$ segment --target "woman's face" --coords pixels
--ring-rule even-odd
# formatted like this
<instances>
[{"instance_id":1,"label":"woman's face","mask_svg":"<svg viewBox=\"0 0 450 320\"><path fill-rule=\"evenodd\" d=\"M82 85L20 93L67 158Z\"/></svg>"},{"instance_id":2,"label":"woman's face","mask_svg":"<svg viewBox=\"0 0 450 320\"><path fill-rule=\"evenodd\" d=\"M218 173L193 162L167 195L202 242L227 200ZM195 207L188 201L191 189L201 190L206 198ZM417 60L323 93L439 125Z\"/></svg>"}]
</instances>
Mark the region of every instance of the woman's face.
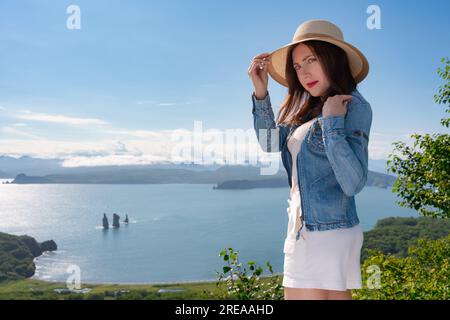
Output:
<instances>
[{"instance_id":1,"label":"woman's face","mask_svg":"<svg viewBox=\"0 0 450 320\"><path fill-rule=\"evenodd\" d=\"M313 53L308 46L302 43L295 47L292 53L293 66L296 71L298 79L303 87L313 96L316 97L323 96L331 85L317 57Z\"/></svg>"}]
</instances>

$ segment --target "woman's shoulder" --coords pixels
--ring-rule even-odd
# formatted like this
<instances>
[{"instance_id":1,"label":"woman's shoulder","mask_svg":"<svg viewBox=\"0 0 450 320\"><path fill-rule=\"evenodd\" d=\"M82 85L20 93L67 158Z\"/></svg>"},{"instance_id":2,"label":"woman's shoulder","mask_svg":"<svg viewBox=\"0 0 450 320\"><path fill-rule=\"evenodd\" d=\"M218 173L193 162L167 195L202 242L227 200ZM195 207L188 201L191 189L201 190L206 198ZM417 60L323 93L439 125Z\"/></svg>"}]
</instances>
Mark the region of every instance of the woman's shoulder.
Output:
<instances>
[{"instance_id":1,"label":"woman's shoulder","mask_svg":"<svg viewBox=\"0 0 450 320\"><path fill-rule=\"evenodd\" d=\"M372 108L370 104L359 91L360 90L355 89L351 94L353 98L351 100L347 105L347 111L350 113L357 114L360 116L372 117Z\"/></svg>"},{"instance_id":2,"label":"woman's shoulder","mask_svg":"<svg viewBox=\"0 0 450 320\"><path fill-rule=\"evenodd\" d=\"M347 105L347 112L345 117L347 125L350 127L359 127L361 126L366 128L370 128L372 120L373 114L372 109L370 104L362 95L358 90L354 90L351 94L353 98Z\"/></svg>"},{"instance_id":3,"label":"woman's shoulder","mask_svg":"<svg viewBox=\"0 0 450 320\"><path fill-rule=\"evenodd\" d=\"M366 104L370 106L370 104L359 91L360 90L356 89L351 93L352 97L353 97L351 103L352 101L354 105L357 104Z\"/></svg>"}]
</instances>

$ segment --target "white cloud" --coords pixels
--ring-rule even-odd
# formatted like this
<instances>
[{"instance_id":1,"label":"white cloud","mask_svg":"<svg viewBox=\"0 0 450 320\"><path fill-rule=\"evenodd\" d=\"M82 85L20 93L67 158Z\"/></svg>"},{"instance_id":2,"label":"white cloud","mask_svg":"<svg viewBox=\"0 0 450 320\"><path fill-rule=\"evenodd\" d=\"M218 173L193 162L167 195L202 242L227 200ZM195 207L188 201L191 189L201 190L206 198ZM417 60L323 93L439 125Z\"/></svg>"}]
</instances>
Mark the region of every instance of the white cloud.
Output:
<instances>
[{"instance_id":1,"label":"white cloud","mask_svg":"<svg viewBox=\"0 0 450 320\"><path fill-rule=\"evenodd\" d=\"M161 132L156 131L142 130L133 130L113 129L107 129L102 131L102 132L113 135L128 136L140 138L157 138L161 136Z\"/></svg>"},{"instance_id":2,"label":"white cloud","mask_svg":"<svg viewBox=\"0 0 450 320\"><path fill-rule=\"evenodd\" d=\"M24 110L21 114L15 116L15 118L24 120L39 121L41 122L56 123L71 125L76 125L74 126L80 125L84 126L85 125L97 125L102 126L108 123L100 119L92 118L82 118L72 117L61 115L52 115L40 113L35 113L28 110Z\"/></svg>"},{"instance_id":3,"label":"white cloud","mask_svg":"<svg viewBox=\"0 0 450 320\"><path fill-rule=\"evenodd\" d=\"M183 102L162 102L154 100L138 100L133 103L140 106L151 106L149 107L158 106L164 107L177 106L186 105L190 105L194 102L189 101Z\"/></svg>"},{"instance_id":4,"label":"white cloud","mask_svg":"<svg viewBox=\"0 0 450 320\"><path fill-rule=\"evenodd\" d=\"M13 126L18 127L24 127L28 125L24 123L23 123L14 123Z\"/></svg>"},{"instance_id":5,"label":"white cloud","mask_svg":"<svg viewBox=\"0 0 450 320\"><path fill-rule=\"evenodd\" d=\"M25 155L47 159L52 158L64 159L64 166L82 166L115 165L149 164L158 162L187 163L193 161L192 141L184 130L172 130L174 131L153 132L153 138L126 140L76 141L54 140L21 140L17 139L13 140L0 139L0 154L15 156ZM203 163L223 163L227 152L240 154L243 159L248 149L253 156L260 152L260 161L263 161L272 155L261 153L256 138L248 143L229 144L213 141L208 142L205 134L204 143L200 147L204 147ZM179 141L172 141L172 135L175 131L182 134L183 139ZM275 153L271 156L279 157Z\"/></svg>"},{"instance_id":6,"label":"white cloud","mask_svg":"<svg viewBox=\"0 0 450 320\"><path fill-rule=\"evenodd\" d=\"M159 106L173 106L177 104L175 103L170 102L168 103L159 103Z\"/></svg>"},{"instance_id":7,"label":"white cloud","mask_svg":"<svg viewBox=\"0 0 450 320\"><path fill-rule=\"evenodd\" d=\"M1 132L5 134L17 136L29 139L40 139L42 138L38 136L31 133L19 130L15 128L6 126L1 128L0 131Z\"/></svg>"},{"instance_id":8,"label":"white cloud","mask_svg":"<svg viewBox=\"0 0 450 320\"><path fill-rule=\"evenodd\" d=\"M15 156L27 155L42 158L58 158L64 160L64 165L70 166L101 165L147 164L164 161L171 162L190 162L192 154L193 131L184 128L154 131L150 130L133 130L109 127L101 127L96 129L105 138L101 139L81 140L77 141L69 140L48 139L34 135L28 131L19 130L20 123L16 123L16 127L12 126L0 128L0 132L17 136L17 138L9 139L0 139L0 154ZM244 130L243 135L251 139L247 141L226 141L228 138L225 131L210 128L201 130L202 137L203 157L211 163L215 161L219 163L228 158L231 149L237 157L246 158L256 155L261 162L269 161L275 157L279 158L279 154L266 154L261 151L255 137L253 129ZM404 137L409 135L404 132L386 133L371 132L369 147L369 158L373 160L380 159L386 159L393 148L392 143L399 140L405 141L408 145L412 145L412 139Z\"/></svg>"},{"instance_id":9,"label":"white cloud","mask_svg":"<svg viewBox=\"0 0 450 320\"><path fill-rule=\"evenodd\" d=\"M2 106L0 106L0 111L6 110L6 108Z\"/></svg>"},{"instance_id":10,"label":"white cloud","mask_svg":"<svg viewBox=\"0 0 450 320\"><path fill-rule=\"evenodd\" d=\"M394 147L393 142L399 141L403 141L408 146L412 147L413 143L413 139L408 136L411 135L403 132L394 133L382 132L384 133L375 132L370 132L369 151L369 158L374 160L381 159L387 159L390 153L394 153L393 152Z\"/></svg>"},{"instance_id":11,"label":"white cloud","mask_svg":"<svg viewBox=\"0 0 450 320\"><path fill-rule=\"evenodd\" d=\"M152 100L139 100L134 102L136 103L134 104L139 105L151 105L156 104L156 101Z\"/></svg>"},{"instance_id":12,"label":"white cloud","mask_svg":"<svg viewBox=\"0 0 450 320\"><path fill-rule=\"evenodd\" d=\"M153 106L174 106L178 104L174 102L160 102L153 100L139 100L134 103L138 105Z\"/></svg>"},{"instance_id":13,"label":"white cloud","mask_svg":"<svg viewBox=\"0 0 450 320\"><path fill-rule=\"evenodd\" d=\"M132 147L128 149L122 142L114 140L84 141L51 140L43 139L27 140L11 139L0 139L0 154L11 155L27 155L42 158L58 158L65 159L65 158L81 156L82 157L89 157L104 156L127 153L131 155L138 156L142 153L138 150L136 150Z\"/></svg>"},{"instance_id":14,"label":"white cloud","mask_svg":"<svg viewBox=\"0 0 450 320\"><path fill-rule=\"evenodd\" d=\"M182 136L183 135L190 135L192 132L186 129L164 130L157 131L145 130L135 130L113 129L106 129L101 132L115 135L126 136L138 138L153 139L163 139L172 135Z\"/></svg>"},{"instance_id":15,"label":"white cloud","mask_svg":"<svg viewBox=\"0 0 450 320\"><path fill-rule=\"evenodd\" d=\"M148 155L144 156L118 155L109 155L107 156L83 157L72 157L63 161L62 165L65 167L95 166L107 166L134 165L148 165L163 162L167 159L160 156L156 156Z\"/></svg>"}]
</instances>

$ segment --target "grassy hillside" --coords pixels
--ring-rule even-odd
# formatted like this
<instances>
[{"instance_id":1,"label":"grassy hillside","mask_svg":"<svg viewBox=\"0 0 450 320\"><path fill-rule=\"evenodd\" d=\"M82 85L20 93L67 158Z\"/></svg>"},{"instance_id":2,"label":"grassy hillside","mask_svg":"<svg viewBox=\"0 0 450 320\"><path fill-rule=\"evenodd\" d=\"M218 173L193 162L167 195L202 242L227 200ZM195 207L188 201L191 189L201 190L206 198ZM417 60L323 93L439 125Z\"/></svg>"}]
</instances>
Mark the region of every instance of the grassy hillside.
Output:
<instances>
[{"instance_id":1,"label":"grassy hillside","mask_svg":"<svg viewBox=\"0 0 450 320\"><path fill-rule=\"evenodd\" d=\"M450 219L444 219L425 217L388 217L390 218L380 219L372 230L364 232L364 241L361 256L361 262L367 259L369 249L376 249L385 254L390 254L399 257L406 257L408 251L408 247L416 245L419 238L431 239L433 240L447 236L450 232Z\"/></svg>"},{"instance_id":2,"label":"grassy hillside","mask_svg":"<svg viewBox=\"0 0 450 320\"><path fill-rule=\"evenodd\" d=\"M0 284L0 300L22 299L43 299L48 300L87 299L92 300L103 299L107 300L112 299L131 299L136 300L147 299L151 300L168 299L195 299L199 300L206 299L213 299L203 293L203 290L214 291L216 285L212 282L204 282L184 284L138 285L84 285L81 287L92 289L89 293L57 293L54 289L62 289L66 288L66 283L56 283L30 279L24 280L10 281ZM161 289L173 289L177 290L182 289L182 291L176 292L157 292Z\"/></svg>"}]
</instances>

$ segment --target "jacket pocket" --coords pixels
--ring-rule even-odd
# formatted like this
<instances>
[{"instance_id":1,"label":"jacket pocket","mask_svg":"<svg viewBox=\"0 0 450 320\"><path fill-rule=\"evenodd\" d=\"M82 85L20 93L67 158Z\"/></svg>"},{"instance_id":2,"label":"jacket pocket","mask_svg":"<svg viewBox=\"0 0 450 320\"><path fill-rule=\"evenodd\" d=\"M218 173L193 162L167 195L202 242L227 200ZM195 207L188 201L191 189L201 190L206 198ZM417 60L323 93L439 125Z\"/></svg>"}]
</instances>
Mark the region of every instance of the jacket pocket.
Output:
<instances>
[{"instance_id":1,"label":"jacket pocket","mask_svg":"<svg viewBox=\"0 0 450 320\"><path fill-rule=\"evenodd\" d=\"M314 121L310 129L306 139L307 139L307 144L309 148L313 151L321 153L325 153L325 149L323 140L322 129L318 121Z\"/></svg>"},{"instance_id":2,"label":"jacket pocket","mask_svg":"<svg viewBox=\"0 0 450 320\"><path fill-rule=\"evenodd\" d=\"M348 200L348 198L344 193L338 182L333 171L328 174L318 178L312 182L310 190L312 212L316 222L328 224L331 223L345 222L347 218L346 212Z\"/></svg>"}]
</instances>

